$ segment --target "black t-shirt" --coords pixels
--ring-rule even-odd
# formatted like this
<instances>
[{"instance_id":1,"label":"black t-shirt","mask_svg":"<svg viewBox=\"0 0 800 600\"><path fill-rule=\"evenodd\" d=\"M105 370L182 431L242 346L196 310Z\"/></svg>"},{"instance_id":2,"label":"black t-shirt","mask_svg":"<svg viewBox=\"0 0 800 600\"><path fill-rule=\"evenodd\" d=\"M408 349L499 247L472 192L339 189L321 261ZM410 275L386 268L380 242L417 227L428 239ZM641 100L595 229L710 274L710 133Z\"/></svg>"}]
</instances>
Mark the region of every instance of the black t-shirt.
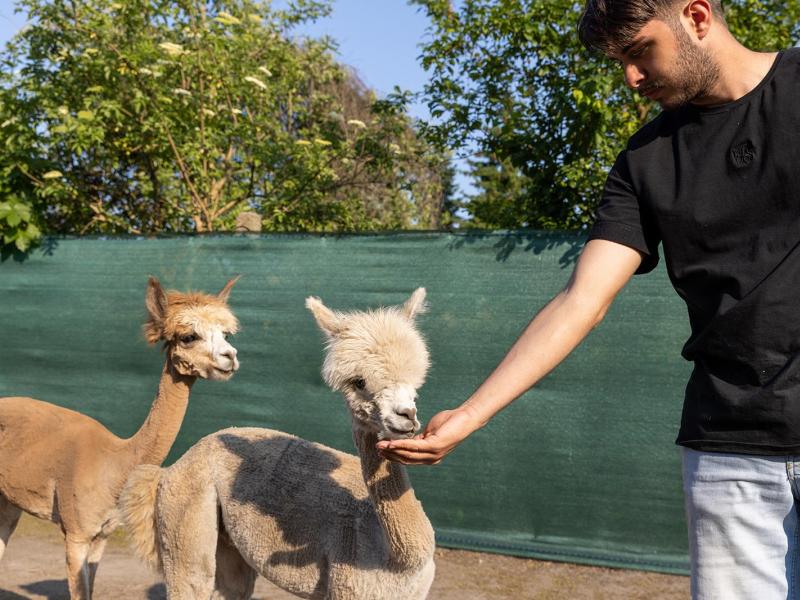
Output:
<instances>
[{"instance_id":1,"label":"black t-shirt","mask_svg":"<svg viewBox=\"0 0 800 600\"><path fill-rule=\"evenodd\" d=\"M706 109L690 105L673 111L665 111L634 135L618 158L610 174L590 239L607 239L635 248L645 255L639 272L648 272L656 266L661 242L671 283L687 305L692 332L681 354L695 365L686 389L681 426L677 443L700 450L763 454L800 453L800 48L781 52L767 75L757 87L737 101Z\"/></svg>"}]
</instances>

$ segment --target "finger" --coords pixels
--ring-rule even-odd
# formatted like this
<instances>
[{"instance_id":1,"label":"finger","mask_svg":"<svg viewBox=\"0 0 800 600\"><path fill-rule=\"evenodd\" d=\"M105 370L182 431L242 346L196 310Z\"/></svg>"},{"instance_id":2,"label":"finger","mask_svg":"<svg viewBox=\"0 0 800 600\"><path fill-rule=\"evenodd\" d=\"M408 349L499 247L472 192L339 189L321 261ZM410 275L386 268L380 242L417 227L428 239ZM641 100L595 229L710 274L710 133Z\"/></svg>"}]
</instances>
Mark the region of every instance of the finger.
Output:
<instances>
[{"instance_id":1,"label":"finger","mask_svg":"<svg viewBox=\"0 0 800 600\"><path fill-rule=\"evenodd\" d=\"M377 445L378 449L386 451L387 450L423 451L432 450L431 445L429 441L424 440L421 438L412 438L414 439L395 440L379 442Z\"/></svg>"},{"instance_id":2,"label":"finger","mask_svg":"<svg viewBox=\"0 0 800 600\"><path fill-rule=\"evenodd\" d=\"M391 450L381 452L381 455L387 459L406 464L429 464L442 458L441 454L437 452L415 452L400 450Z\"/></svg>"},{"instance_id":3,"label":"finger","mask_svg":"<svg viewBox=\"0 0 800 600\"><path fill-rule=\"evenodd\" d=\"M448 422L449 418L437 418L435 417L428 422L423 429L423 434L431 433L436 431Z\"/></svg>"},{"instance_id":4,"label":"finger","mask_svg":"<svg viewBox=\"0 0 800 600\"><path fill-rule=\"evenodd\" d=\"M397 444L402 444L408 441L422 441L426 438L421 434L416 434L413 438L409 438L401 440L382 440L376 443L376 448L379 450L387 449L396 447Z\"/></svg>"},{"instance_id":5,"label":"finger","mask_svg":"<svg viewBox=\"0 0 800 600\"><path fill-rule=\"evenodd\" d=\"M415 466L430 465L439 464L441 459L432 458L420 459L391 458L390 458L386 459L396 463L401 464L408 466Z\"/></svg>"}]
</instances>

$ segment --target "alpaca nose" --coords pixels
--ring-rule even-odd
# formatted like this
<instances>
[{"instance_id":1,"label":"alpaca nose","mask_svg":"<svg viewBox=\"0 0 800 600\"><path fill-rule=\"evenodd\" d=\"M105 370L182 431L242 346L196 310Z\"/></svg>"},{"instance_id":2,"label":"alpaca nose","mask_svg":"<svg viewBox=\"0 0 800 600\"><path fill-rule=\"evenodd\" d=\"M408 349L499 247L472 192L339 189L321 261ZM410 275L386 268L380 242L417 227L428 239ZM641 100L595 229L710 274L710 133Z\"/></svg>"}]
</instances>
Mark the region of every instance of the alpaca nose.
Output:
<instances>
[{"instance_id":1,"label":"alpaca nose","mask_svg":"<svg viewBox=\"0 0 800 600\"><path fill-rule=\"evenodd\" d=\"M396 414L404 417L412 421L415 421L417 411L416 407L409 406L407 407L402 407L395 410Z\"/></svg>"},{"instance_id":2,"label":"alpaca nose","mask_svg":"<svg viewBox=\"0 0 800 600\"><path fill-rule=\"evenodd\" d=\"M228 359L232 363L236 363L237 351L234 347L229 347L221 352L221 356Z\"/></svg>"}]
</instances>

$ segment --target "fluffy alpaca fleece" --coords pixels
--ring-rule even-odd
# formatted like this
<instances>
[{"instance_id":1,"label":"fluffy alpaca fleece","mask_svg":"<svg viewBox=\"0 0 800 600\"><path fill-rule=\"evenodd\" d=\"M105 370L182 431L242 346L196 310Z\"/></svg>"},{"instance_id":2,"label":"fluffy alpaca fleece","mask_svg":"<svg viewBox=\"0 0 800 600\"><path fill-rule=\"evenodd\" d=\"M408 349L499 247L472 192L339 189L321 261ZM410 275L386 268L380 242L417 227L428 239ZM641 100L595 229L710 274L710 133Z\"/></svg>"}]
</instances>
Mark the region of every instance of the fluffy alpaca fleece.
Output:
<instances>
[{"instance_id":1,"label":"fluffy alpaca fleece","mask_svg":"<svg viewBox=\"0 0 800 600\"><path fill-rule=\"evenodd\" d=\"M335 600L424 600L434 578L434 531L410 485L404 466L383 460L374 449L379 438L409 437L420 427L416 417L416 389L423 383L428 364L427 350L413 320L423 307L425 291L420 288L403 306L368 312L334 313L315 298L306 302L327 338L323 375L328 384L344 394L352 419L357 457L282 432L253 428L230 428L203 438L169 469L141 468L133 472L120 499L123 517L139 553L163 571L170 599L250 598L257 573L299 597Z\"/></svg>"},{"instance_id":2,"label":"fluffy alpaca fleece","mask_svg":"<svg viewBox=\"0 0 800 600\"><path fill-rule=\"evenodd\" d=\"M144 334L149 343L155 343L162 339L171 340L219 325L224 332L232 334L238 332L238 321L227 307L227 293L215 296L199 292L182 293L171 290L162 296L148 296L148 308L151 312L156 311L163 313L163 318L157 320L152 318L147 321L143 327ZM238 278L230 280L235 283ZM164 306L159 304L165 300Z\"/></svg>"},{"instance_id":3,"label":"fluffy alpaca fleece","mask_svg":"<svg viewBox=\"0 0 800 600\"><path fill-rule=\"evenodd\" d=\"M238 367L236 351L223 337L236 330L237 321L225 304L235 279L230 281L219 295L165 293L156 279L150 278L146 295L149 318L144 327L149 342L165 341L167 356L156 397L145 422L134 436L128 439L118 438L97 421L80 413L30 398L14 397L0 399L0 557L23 511L59 524L65 536L68 584L71 598L90 599L98 565L108 536L118 525L116 502L129 474L140 464L161 464L172 446L185 414L191 388L197 376L222 380L229 379ZM194 323L183 329L169 323L184 324Z\"/></svg>"}]
</instances>

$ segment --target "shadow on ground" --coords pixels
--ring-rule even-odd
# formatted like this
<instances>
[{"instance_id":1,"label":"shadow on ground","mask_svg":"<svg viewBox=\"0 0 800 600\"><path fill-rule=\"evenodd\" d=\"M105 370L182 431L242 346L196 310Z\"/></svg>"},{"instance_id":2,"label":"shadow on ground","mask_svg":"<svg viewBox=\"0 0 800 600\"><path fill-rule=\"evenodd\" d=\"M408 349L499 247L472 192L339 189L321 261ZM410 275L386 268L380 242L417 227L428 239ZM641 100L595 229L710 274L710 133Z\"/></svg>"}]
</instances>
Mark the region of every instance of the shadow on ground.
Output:
<instances>
[{"instance_id":1,"label":"shadow on ground","mask_svg":"<svg viewBox=\"0 0 800 600\"><path fill-rule=\"evenodd\" d=\"M28 584L21 586L24 589L37 597L47 598L45 600L69 600L69 593L67 579L50 579ZM24 596L12 591L4 590L0 590L0 600L27 600L32 596Z\"/></svg>"}]
</instances>

